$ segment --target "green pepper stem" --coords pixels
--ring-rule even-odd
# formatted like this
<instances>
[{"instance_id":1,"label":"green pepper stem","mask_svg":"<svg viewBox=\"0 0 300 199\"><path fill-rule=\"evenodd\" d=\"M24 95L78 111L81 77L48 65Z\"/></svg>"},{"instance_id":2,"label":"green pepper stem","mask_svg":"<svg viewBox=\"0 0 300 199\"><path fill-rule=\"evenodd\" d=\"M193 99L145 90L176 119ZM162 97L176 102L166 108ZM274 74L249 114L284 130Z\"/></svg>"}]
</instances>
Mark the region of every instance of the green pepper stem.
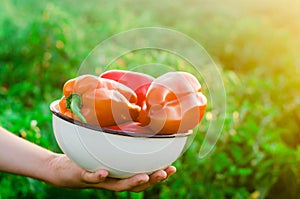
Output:
<instances>
[{"instance_id":1,"label":"green pepper stem","mask_svg":"<svg viewBox=\"0 0 300 199\"><path fill-rule=\"evenodd\" d=\"M81 122L86 123L86 120L84 116L82 115L81 111L82 105L83 107L81 95L77 94L71 94L71 95L67 97L66 101L66 105L67 109L68 109L78 117L81 121Z\"/></svg>"}]
</instances>

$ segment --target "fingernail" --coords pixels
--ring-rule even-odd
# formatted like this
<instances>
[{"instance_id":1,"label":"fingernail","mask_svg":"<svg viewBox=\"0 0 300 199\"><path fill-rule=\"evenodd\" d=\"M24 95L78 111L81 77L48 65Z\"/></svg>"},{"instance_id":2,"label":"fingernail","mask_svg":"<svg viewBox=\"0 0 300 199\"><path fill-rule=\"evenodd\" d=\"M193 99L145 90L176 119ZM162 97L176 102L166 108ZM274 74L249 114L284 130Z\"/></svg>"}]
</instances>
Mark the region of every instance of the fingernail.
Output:
<instances>
[{"instance_id":1,"label":"fingernail","mask_svg":"<svg viewBox=\"0 0 300 199\"><path fill-rule=\"evenodd\" d=\"M100 178L106 178L108 176L108 172L106 171L101 171L99 174Z\"/></svg>"}]
</instances>

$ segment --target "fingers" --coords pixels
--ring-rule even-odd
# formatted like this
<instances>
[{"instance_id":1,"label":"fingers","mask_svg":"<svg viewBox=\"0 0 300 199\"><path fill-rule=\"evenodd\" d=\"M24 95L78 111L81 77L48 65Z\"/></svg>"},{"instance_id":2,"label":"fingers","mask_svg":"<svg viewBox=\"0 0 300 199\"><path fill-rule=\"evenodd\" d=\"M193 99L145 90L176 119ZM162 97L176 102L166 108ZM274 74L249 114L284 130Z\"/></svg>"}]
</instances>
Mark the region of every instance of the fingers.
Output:
<instances>
[{"instance_id":1,"label":"fingers","mask_svg":"<svg viewBox=\"0 0 300 199\"><path fill-rule=\"evenodd\" d=\"M108 171L100 169L101 170L99 170L95 172L91 172L84 170L82 171L81 176L82 181L88 184L95 184L105 181L105 180L108 175Z\"/></svg>"},{"instance_id":2,"label":"fingers","mask_svg":"<svg viewBox=\"0 0 300 199\"><path fill-rule=\"evenodd\" d=\"M105 170L100 170L94 173L86 171L82 173L82 179L85 183L89 184L91 188L102 188L118 192L125 191L139 192L149 188L158 183L166 179L172 175L176 172L176 168L174 166L170 166L163 170L159 170L151 174L150 176L146 174L138 174L126 179L107 178L108 172Z\"/></svg>"},{"instance_id":3,"label":"fingers","mask_svg":"<svg viewBox=\"0 0 300 199\"><path fill-rule=\"evenodd\" d=\"M170 166L165 169L165 170L167 174L168 177L172 176L175 172L176 174L176 167L172 166Z\"/></svg>"},{"instance_id":4,"label":"fingers","mask_svg":"<svg viewBox=\"0 0 300 199\"><path fill-rule=\"evenodd\" d=\"M135 187L130 190L130 191L135 192L140 192L145 190L162 181L166 179L172 175L176 172L176 168L174 166L170 166L163 170L159 170L150 175L150 179L149 182L143 184Z\"/></svg>"},{"instance_id":5,"label":"fingers","mask_svg":"<svg viewBox=\"0 0 300 199\"><path fill-rule=\"evenodd\" d=\"M135 192L140 192L149 188L155 184L159 183L160 182L166 178L167 177L167 173L165 171L161 170L160 170L150 175L150 180L146 183L142 184L138 186L133 187L130 191Z\"/></svg>"},{"instance_id":6,"label":"fingers","mask_svg":"<svg viewBox=\"0 0 300 199\"><path fill-rule=\"evenodd\" d=\"M159 170L157 171L152 174L151 174L149 182L150 185L153 185L158 183L162 181L167 178L167 173L163 170Z\"/></svg>"},{"instance_id":7,"label":"fingers","mask_svg":"<svg viewBox=\"0 0 300 199\"><path fill-rule=\"evenodd\" d=\"M138 174L129 178L124 179L120 179L108 178L103 182L97 185L97 187L99 187L110 190L119 192L123 191L127 191L132 189L135 187L145 184L149 181L149 176L146 174Z\"/></svg>"}]
</instances>

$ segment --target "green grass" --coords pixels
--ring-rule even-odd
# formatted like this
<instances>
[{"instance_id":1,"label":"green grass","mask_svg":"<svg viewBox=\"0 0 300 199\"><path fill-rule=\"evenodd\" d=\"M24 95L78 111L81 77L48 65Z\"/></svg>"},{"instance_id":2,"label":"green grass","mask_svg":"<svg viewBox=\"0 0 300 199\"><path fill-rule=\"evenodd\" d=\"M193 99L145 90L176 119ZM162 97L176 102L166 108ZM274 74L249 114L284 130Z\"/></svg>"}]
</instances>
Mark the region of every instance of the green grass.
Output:
<instances>
[{"instance_id":1,"label":"green grass","mask_svg":"<svg viewBox=\"0 0 300 199\"><path fill-rule=\"evenodd\" d=\"M81 1L33 1L5 0L0 3L0 124L16 134L53 151L60 151L53 136L49 104L54 100L60 98L62 87L65 81L76 76L80 65L94 47L104 40L115 34L134 28L151 26L169 28L185 34L202 44L220 68L227 95L227 112L223 129L216 146L210 155L201 159L197 156L209 124L209 118L204 118L197 134L191 145L183 156L175 162L178 172L168 180L142 193L118 193L102 190L69 190L52 187L36 180L4 173L0 173L0 199L9 198L121 198L211 198L221 199L234 198L299 198L299 147L300 101L299 92L300 82L299 78L300 72L299 64L300 40L298 36L300 32L298 11L299 3L280 0L246 1L229 0L217 1L170 1L92 1L88 3ZM142 64L156 63L171 66L175 69L190 71L190 65L180 58L166 52L141 50L121 57L111 64L111 68L130 68ZM144 66L144 72L158 74L163 71L149 70ZM204 90L208 95L210 90ZM208 112L214 111L209 107Z\"/></svg>"}]
</instances>

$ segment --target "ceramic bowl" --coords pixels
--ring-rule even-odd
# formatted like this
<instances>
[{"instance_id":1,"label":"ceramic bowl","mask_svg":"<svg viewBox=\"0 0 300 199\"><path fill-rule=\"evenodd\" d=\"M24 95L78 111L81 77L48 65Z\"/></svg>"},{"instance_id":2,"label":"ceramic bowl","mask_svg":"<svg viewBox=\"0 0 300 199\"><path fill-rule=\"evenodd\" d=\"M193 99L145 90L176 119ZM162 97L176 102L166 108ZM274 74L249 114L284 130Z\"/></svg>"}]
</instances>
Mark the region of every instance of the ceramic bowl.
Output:
<instances>
[{"instance_id":1,"label":"ceramic bowl","mask_svg":"<svg viewBox=\"0 0 300 199\"><path fill-rule=\"evenodd\" d=\"M99 169L105 169L109 171L109 176L117 178L126 178L139 173L145 173L150 174L155 171L160 169L164 169L178 159L183 152L189 136L192 134L192 131L185 133L181 133L169 135L148 135L132 132L126 132L102 128L79 122L63 115L59 112L58 103L60 101L55 101L50 104L50 109L53 114L53 127L56 140L62 151L73 161L83 168L90 171L95 171Z\"/></svg>"}]
</instances>

